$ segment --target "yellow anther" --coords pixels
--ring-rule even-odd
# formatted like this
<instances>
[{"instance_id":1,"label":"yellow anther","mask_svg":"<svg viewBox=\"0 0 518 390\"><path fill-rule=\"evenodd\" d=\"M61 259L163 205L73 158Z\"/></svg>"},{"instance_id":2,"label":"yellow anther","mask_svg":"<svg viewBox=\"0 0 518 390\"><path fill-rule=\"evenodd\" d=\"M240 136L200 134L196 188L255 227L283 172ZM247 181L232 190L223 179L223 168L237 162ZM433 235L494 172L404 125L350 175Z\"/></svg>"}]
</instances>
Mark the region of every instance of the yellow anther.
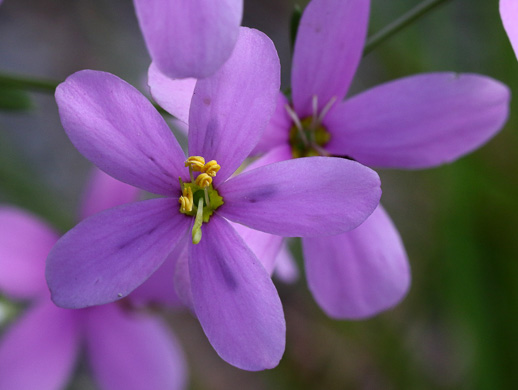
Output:
<instances>
[{"instance_id":1,"label":"yellow anther","mask_svg":"<svg viewBox=\"0 0 518 390\"><path fill-rule=\"evenodd\" d=\"M211 160L204 165L202 172L204 172L210 176L213 177L215 177L217 172L219 171L221 167L220 166L216 161L217 160Z\"/></svg>"},{"instance_id":2,"label":"yellow anther","mask_svg":"<svg viewBox=\"0 0 518 390\"><path fill-rule=\"evenodd\" d=\"M185 167L189 167L194 171L202 172L205 165L205 160L203 157L199 156L190 156L185 162Z\"/></svg>"},{"instance_id":3,"label":"yellow anther","mask_svg":"<svg viewBox=\"0 0 518 390\"><path fill-rule=\"evenodd\" d=\"M190 187L184 187L183 191L183 195L179 199L179 203L181 204L180 211L183 212L191 212L193 207L193 195L192 191Z\"/></svg>"},{"instance_id":4,"label":"yellow anther","mask_svg":"<svg viewBox=\"0 0 518 390\"><path fill-rule=\"evenodd\" d=\"M212 178L207 174L206 173L202 173L196 178L195 183L195 184L201 188L204 188L210 186L212 182Z\"/></svg>"}]
</instances>

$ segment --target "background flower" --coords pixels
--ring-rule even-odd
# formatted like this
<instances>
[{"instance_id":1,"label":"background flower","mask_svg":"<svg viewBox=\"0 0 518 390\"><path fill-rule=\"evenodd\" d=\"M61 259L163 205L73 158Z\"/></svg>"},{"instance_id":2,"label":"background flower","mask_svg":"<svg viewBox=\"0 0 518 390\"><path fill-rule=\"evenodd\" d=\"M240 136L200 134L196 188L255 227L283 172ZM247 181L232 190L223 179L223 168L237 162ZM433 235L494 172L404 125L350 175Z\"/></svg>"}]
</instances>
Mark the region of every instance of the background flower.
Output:
<instances>
[{"instance_id":1,"label":"background flower","mask_svg":"<svg viewBox=\"0 0 518 390\"><path fill-rule=\"evenodd\" d=\"M89 365L98 384L104 390L153 388L160 389L184 389L186 380L185 364L181 350L172 334L158 317L142 312L128 310L122 305L113 304L78 310L69 310L58 308L51 302L44 276L45 257L58 238L54 230L36 217L25 211L3 205L0 209L0 267L2 271L0 281L0 291L12 299L30 301L27 312L10 324L0 341L0 388L14 390L37 388L43 390L56 390L64 387L72 373L84 343ZM137 189L115 180L100 171L95 172L83 202L81 213L83 217L106 208L136 199Z\"/></svg>"}]
</instances>

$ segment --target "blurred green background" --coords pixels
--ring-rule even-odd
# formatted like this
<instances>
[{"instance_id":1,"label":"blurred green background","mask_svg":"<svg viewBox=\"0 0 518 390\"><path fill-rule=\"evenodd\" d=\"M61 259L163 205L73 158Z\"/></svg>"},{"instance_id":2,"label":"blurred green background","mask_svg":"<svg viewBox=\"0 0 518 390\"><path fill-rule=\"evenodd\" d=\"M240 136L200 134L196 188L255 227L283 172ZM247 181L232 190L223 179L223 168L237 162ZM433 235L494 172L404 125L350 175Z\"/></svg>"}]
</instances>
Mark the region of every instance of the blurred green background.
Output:
<instances>
[{"instance_id":1,"label":"blurred green background","mask_svg":"<svg viewBox=\"0 0 518 390\"><path fill-rule=\"evenodd\" d=\"M404 301L394 309L364 322L337 321L327 318L310 297L302 272L300 280L291 286L277 283L287 319L287 348L281 364L273 370L256 373L243 372L223 362L210 347L197 321L184 311L167 315L186 352L190 370L190 389L518 389L518 149L518 99L512 99L510 119L502 132L480 150L449 165L426 171L381 171L384 192L382 201L398 227L409 254L413 278L412 288ZM145 91L146 71L150 61L140 34L130 0L5 0L0 9L0 71L61 80L77 70L88 68L112 72ZM518 63L502 27L496 0L450 0L376 48L362 60L353 88L352 94L386 81L421 72L449 71L482 73L504 82L518 94ZM72 226L76 208L90 165L71 145L61 127L52 95L47 93L22 94L0 88L0 100L15 106L31 106L30 111L0 110L0 202L15 204L43 216L63 231ZM267 32L277 46L283 67L283 86L288 87L290 62L289 25L294 0L245 0L245 25ZM370 36L420 2L416 0L372 0ZM81 364L69 389L95 389L86 368ZM300 255L300 244L293 242L294 251Z\"/></svg>"}]
</instances>

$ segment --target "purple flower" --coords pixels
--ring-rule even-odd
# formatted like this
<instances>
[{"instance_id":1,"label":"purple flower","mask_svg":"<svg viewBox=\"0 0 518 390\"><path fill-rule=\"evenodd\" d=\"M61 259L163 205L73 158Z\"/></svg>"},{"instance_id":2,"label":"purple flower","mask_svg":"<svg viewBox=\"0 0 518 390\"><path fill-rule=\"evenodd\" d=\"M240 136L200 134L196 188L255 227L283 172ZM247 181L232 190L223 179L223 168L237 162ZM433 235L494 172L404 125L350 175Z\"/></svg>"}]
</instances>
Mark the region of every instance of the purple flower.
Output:
<instances>
[{"instance_id":1,"label":"purple flower","mask_svg":"<svg viewBox=\"0 0 518 390\"><path fill-rule=\"evenodd\" d=\"M172 78L204 78L216 72L230 56L237 40L243 12L243 0L191 0L187 1L167 0L133 0L140 26L153 61L164 74Z\"/></svg>"},{"instance_id":2,"label":"purple flower","mask_svg":"<svg viewBox=\"0 0 518 390\"><path fill-rule=\"evenodd\" d=\"M518 56L518 0L500 0L500 13L502 21L516 55Z\"/></svg>"},{"instance_id":3,"label":"purple flower","mask_svg":"<svg viewBox=\"0 0 518 390\"><path fill-rule=\"evenodd\" d=\"M425 168L452 161L482 145L501 129L508 115L509 92L506 86L487 77L470 74L436 73L418 75L387 83L343 101L362 55L367 28L369 9L369 0L313 0L307 7L302 17L295 46L292 70L292 104L280 93L276 111L254 154L269 151L272 161L312 155L334 156L346 156L366 165L379 167L412 169ZM381 206L356 230L333 237L303 238L306 273L310 289L320 306L332 317L353 319L368 317L393 306L405 295L410 283L410 273L406 254L398 233L388 215Z\"/></svg>"},{"instance_id":4,"label":"purple flower","mask_svg":"<svg viewBox=\"0 0 518 390\"><path fill-rule=\"evenodd\" d=\"M232 56L216 74L196 83L189 118L189 155L187 159L165 122L145 97L117 77L104 72L82 71L71 76L57 88L56 98L62 123L69 137L80 152L106 172L120 180L165 197L124 205L92 216L67 233L55 246L48 257L46 273L54 302L60 306L77 308L110 302L125 296L148 278L175 248L187 246L189 282L194 310L210 342L222 358L239 368L257 370L274 367L283 355L285 340L285 323L278 294L267 271L226 219L269 233L286 236L311 236L337 234L358 226L376 207L381 193L377 173L357 163L342 159L316 158L281 162L261 167L230 178L255 146L275 107L275 98L279 88L279 61L272 42L259 31L242 28Z\"/></svg>"},{"instance_id":5,"label":"purple flower","mask_svg":"<svg viewBox=\"0 0 518 390\"><path fill-rule=\"evenodd\" d=\"M90 367L101 389L109 390L153 388L154 389L183 389L186 381L185 365L180 348L165 324L157 318L137 312L129 312L117 304L113 304L79 310L58 309L52 302L44 278L44 261L51 248L58 239L58 235L46 224L34 216L20 209L2 206L0 213L0 290L13 299L28 300L32 302L26 313L11 325L0 342L0 388L12 390L32 389L55 390L63 388L72 373L82 345L84 343ZM115 180L100 171L95 174L87 196L83 201L82 215L134 200L137 189Z\"/></svg>"}]
</instances>

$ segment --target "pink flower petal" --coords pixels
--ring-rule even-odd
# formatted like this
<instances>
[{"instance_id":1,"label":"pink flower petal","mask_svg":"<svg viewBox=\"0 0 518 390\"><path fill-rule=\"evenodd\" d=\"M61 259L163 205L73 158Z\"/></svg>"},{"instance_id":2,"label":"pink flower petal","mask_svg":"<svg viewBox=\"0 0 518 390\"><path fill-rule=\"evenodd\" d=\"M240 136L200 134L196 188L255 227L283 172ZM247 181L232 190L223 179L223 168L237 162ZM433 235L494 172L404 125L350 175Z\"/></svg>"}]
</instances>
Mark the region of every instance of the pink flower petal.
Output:
<instances>
[{"instance_id":1,"label":"pink flower petal","mask_svg":"<svg viewBox=\"0 0 518 390\"><path fill-rule=\"evenodd\" d=\"M197 83L192 101L189 122L189 155L203 156L206 161L215 159L222 168L214 179L216 183L220 183L233 174L256 145L274 110L278 91L280 86L280 64L274 45L268 37L257 30L241 28L238 41L231 57L221 69L214 75Z\"/></svg>"},{"instance_id":2,"label":"pink flower petal","mask_svg":"<svg viewBox=\"0 0 518 390\"><path fill-rule=\"evenodd\" d=\"M172 78L204 78L216 72L230 56L237 39L243 11L243 0L196 0L182 1L160 0L133 0L140 26L153 61L163 73Z\"/></svg>"},{"instance_id":3,"label":"pink flower petal","mask_svg":"<svg viewBox=\"0 0 518 390\"><path fill-rule=\"evenodd\" d=\"M500 0L500 13L503 24L511 43L517 57L518 59L518 0Z\"/></svg>"},{"instance_id":4,"label":"pink flower petal","mask_svg":"<svg viewBox=\"0 0 518 390\"><path fill-rule=\"evenodd\" d=\"M73 370L79 349L80 339L78 316L79 312L57 308L53 303L48 300L44 300L37 305L33 307L21 318L12 324L0 341L0 389L11 390L25 389L54 390L64 388Z\"/></svg>"},{"instance_id":5,"label":"pink flower petal","mask_svg":"<svg viewBox=\"0 0 518 390\"><path fill-rule=\"evenodd\" d=\"M2 206L0 210L0 291L9 296L16 299L23 299L39 297L44 297L49 293L44 276L45 260L52 247L60 237L47 224L35 216L18 208Z\"/></svg>"},{"instance_id":6,"label":"pink flower petal","mask_svg":"<svg viewBox=\"0 0 518 390\"><path fill-rule=\"evenodd\" d=\"M187 380L186 365L181 348L165 324L157 318L137 313L126 313L114 304L89 309L89 314L86 327L87 331L87 346L89 361L96 379L102 389L107 390L140 390L144 389L163 390L179 390L185 388Z\"/></svg>"},{"instance_id":7,"label":"pink flower petal","mask_svg":"<svg viewBox=\"0 0 518 390\"><path fill-rule=\"evenodd\" d=\"M348 89L362 55L367 31L370 1L360 0L311 0L304 12L299 27L294 52L292 75L292 93L295 110L301 118L309 116L313 113L312 104L313 95L318 97L318 112L334 97L339 101L343 99Z\"/></svg>"},{"instance_id":8,"label":"pink flower petal","mask_svg":"<svg viewBox=\"0 0 518 390\"><path fill-rule=\"evenodd\" d=\"M227 362L239 368L254 371L275 367L279 362L283 354L285 345L285 323L281 303L276 290L268 274L258 260L234 230L226 221L215 214L208 223L203 226L203 237L198 245L190 245L189 266L194 306L198 317L207 337L218 354Z\"/></svg>"},{"instance_id":9,"label":"pink flower petal","mask_svg":"<svg viewBox=\"0 0 518 390\"><path fill-rule=\"evenodd\" d=\"M197 79L192 78L182 79L173 79L164 75L156 66L153 62L148 70L148 83L152 97L159 105L176 118L186 124L188 123L190 105Z\"/></svg>"},{"instance_id":10,"label":"pink flower petal","mask_svg":"<svg viewBox=\"0 0 518 390\"><path fill-rule=\"evenodd\" d=\"M112 302L126 296L148 278L164 261L187 230L192 219L178 212L178 203L173 199L154 199L124 205L96 214L80 223L61 238L51 251L47 260L46 274L53 301L59 306L69 308L78 308Z\"/></svg>"},{"instance_id":11,"label":"pink flower petal","mask_svg":"<svg viewBox=\"0 0 518 390\"><path fill-rule=\"evenodd\" d=\"M85 219L90 216L97 213L113 207L132 202L137 200L140 189L117 180L108 175L102 171L94 168L91 174L86 191L83 195L83 200L81 204L80 219Z\"/></svg>"},{"instance_id":12,"label":"pink flower petal","mask_svg":"<svg viewBox=\"0 0 518 390\"><path fill-rule=\"evenodd\" d=\"M219 192L225 203L217 210L218 214L231 220L261 231L282 236L317 236L339 234L357 227L370 215L377 206L381 195L380 182L378 175L370 169L356 162L340 158L324 157L309 157L270 164L238 175L230 179L219 187Z\"/></svg>"},{"instance_id":13,"label":"pink flower petal","mask_svg":"<svg viewBox=\"0 0 518 390\"><path fill-rule=\"evenodd\" d=\"M414 169L430 167L452 161L484 144L502 128L508 117L510 95L507 86L488 77L470 74L430 73L405 78L384 84L354 97L332 110L324 120L324 124L332 134L330 142L325 148L332 154L349 156L364 164L371 166Z\"/></svg>"},{"instance_id":14,"label":"pink flower petal","mask_svg":"<svg viewBox=\"0 0 518 390\"><path fill-rule=\"evenodd\" d=\"M178 177L184 172L183 178L188 178L184 165L185 155L164 120L148 100L134 88L119 78L109 73L87 70L70 75L56 90L56 98L63 127L75 147L87 158L108 174L121 181L157 194L168 195L176 194L180 187Z\"/></svg>"},{"instance_id":15,"label":"pink flower petal","mask_svg":"<svg viewBox=\"0 0 518 390\"><path fill-rule=\"evenodd\" d=\"M369 317L394 306L405 296L410 284L410 270L404 247L396 228L381 206L361 225L352 231L336 236L303 239L306 273L310 289L318 303L329 316L341 319L359 319Z\"/></svg>"}]
</instances>

